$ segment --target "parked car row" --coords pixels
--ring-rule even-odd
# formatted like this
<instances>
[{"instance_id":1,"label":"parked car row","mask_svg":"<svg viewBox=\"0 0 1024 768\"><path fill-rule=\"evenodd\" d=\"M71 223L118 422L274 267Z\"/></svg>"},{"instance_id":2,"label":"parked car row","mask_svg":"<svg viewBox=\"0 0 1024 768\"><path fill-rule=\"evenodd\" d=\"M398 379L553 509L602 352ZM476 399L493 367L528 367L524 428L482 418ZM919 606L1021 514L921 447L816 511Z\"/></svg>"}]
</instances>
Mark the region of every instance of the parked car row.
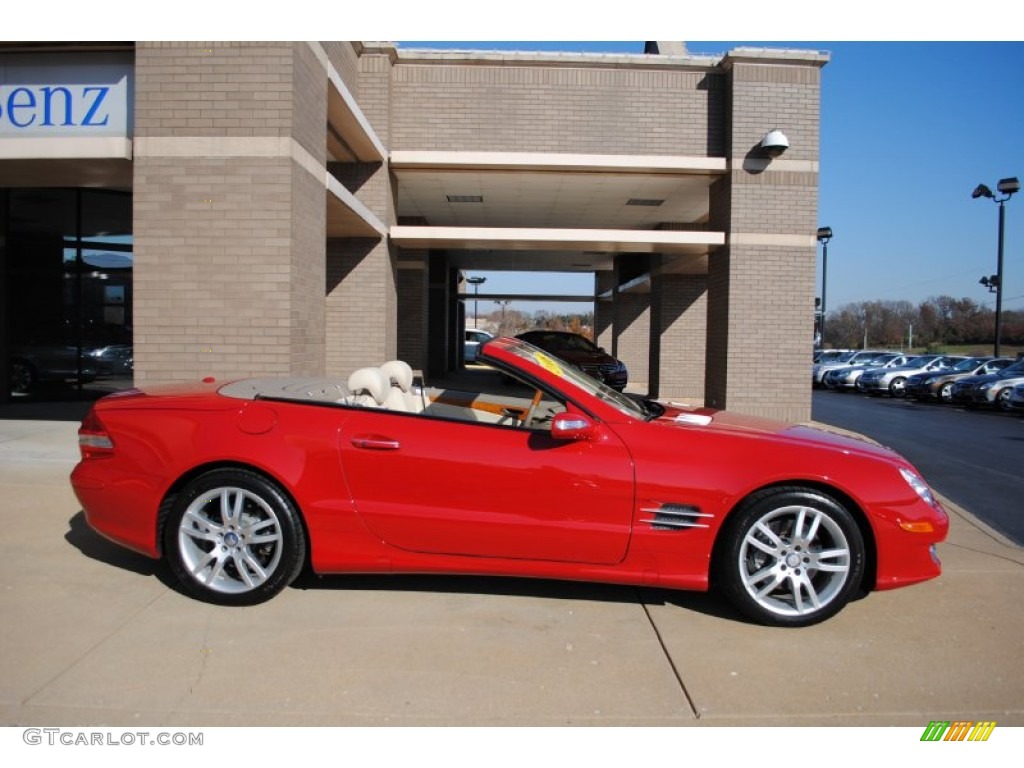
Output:
<instances>
[{"instance_id":1,"label":"parked car row","mask_svg":"<svg viewBox=\"0 0 1024 768\"><path fill-rule=\"evenodd\" d=\"M854 390L871 395L883 395L975 407L988 407L1005 411L1024 410L1024 359L988 356L974 357L934 354L913 356L892 352L871 352L840 355L830 362L816 362L812 369L812 385L836 391Z\"/></svg>"}]
</instances>

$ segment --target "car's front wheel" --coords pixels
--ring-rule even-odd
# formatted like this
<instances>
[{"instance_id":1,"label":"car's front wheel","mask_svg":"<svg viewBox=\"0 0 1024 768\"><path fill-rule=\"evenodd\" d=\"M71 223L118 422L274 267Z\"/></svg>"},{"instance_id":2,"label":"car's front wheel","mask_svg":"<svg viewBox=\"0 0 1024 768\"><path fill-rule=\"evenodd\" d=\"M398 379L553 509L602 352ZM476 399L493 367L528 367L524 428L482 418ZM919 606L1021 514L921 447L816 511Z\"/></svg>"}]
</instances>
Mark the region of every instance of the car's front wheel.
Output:
<instances>
[{"instance_id":1,"label":"car's front wheel","mask_svg":"<svg viewBox=\"0 0 1024 768\"><path fill-rule=\"evenodd\" d=\"M953 387L953 382L945 382L940 388L938 395L939 400L943 403L949 404L953 402L953 397L952 393Z\"/></svg>"},{"instance_id":2,"label":"car's front wheel","mask_svg":"<svg viewBox=\"0 0 1024 768\"><path fill-rule=\"evenodd\" d=\"M717 585L740 612L757 622L770 625L796 627L812 625L831 617L843 608L860 588L865 566L865 546L859 526L848 509L837 500L817 490L797 487L766 489L753 495L735 512L722 531L715 557L715 576Z\"/></svg>"},{"instance_id":3,"label":"car's front wheel","mask_svg":"<svg viewBox=\"0 0 1024 768\"><path fill-rule=\"evenodd\" d=\"M164 528L164 551L171 569L186 592L202 600L223 605L252 605L266 601L280 592L297 577L304 563L306 543L298 512L292 501L275 485L259 474L241 469L215 469L191 481L175 499Z\"/></svg>"}]
</instances>

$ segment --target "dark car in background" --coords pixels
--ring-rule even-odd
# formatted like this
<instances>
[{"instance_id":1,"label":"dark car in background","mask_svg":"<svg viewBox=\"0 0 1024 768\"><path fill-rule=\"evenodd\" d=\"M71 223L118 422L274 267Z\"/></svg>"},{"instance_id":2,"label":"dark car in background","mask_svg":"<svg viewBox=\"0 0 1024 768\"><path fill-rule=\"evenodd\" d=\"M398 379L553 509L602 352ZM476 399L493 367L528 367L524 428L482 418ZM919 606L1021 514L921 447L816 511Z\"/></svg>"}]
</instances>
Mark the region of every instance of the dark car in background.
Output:
<instances>
[{"instance_id":1,"label":"dark car in background","mask_svg":"<svg viewBox=\"0 0 1024 768\"><path fill-rule=\"evenodd\" d=\"M628 372L626 366L582 335L563 331L535 330L520 334L516 337L541 349L580 369L585 373L619 391L623 391L628 382Z\"/></svg>"},{"instance_id":2,"label":"dark car in background","mask_svg":"<svg viewBox=\"0 0 1024 768\"><path fill-rule=\"evenodd\" d=\"M89 350L72 345L52 344L15 345L10 352L9 377L11 392L15 394L27 394L35 390L41 385L81 380L85 383L92 382L97 378L98 372L95 362L89 356Z\"/></svg>"},{"instance_id":3,"label":"dark car in background","mask_svg":"<svg viewBox=\"0 0 1024 768\"><path fill-rule=\"evenodd\" d=\"M937 400L944 403L953 403L953 387L958 380L972 376L982 376L997 373L1013 363L1013 358L994 358L990 356L970 358L962 361L949 370L914 375L907 379L905 391L908 398L923 400Z\"/></svg>"}]
</instances>

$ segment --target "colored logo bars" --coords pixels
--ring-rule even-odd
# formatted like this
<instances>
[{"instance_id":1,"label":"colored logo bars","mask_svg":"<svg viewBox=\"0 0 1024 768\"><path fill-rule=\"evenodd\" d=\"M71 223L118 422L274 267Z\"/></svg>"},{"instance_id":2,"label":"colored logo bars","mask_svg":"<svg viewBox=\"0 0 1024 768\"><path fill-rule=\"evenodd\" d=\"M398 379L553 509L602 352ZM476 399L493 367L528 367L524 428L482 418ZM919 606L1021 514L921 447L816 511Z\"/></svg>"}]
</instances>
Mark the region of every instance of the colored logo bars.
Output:
<instances>
[{"instance_id":1,"label":"colored logo bars","mask_svg":"<svg viewBox=\"0 0 1024 768\"><path fill-rule=\"evenodd\" d=\"M926 728L920 739L922 741L987 741L996 725L996 721L981 721L976 723L972 721L931 721Z\"/></svg>"}]
</instances>

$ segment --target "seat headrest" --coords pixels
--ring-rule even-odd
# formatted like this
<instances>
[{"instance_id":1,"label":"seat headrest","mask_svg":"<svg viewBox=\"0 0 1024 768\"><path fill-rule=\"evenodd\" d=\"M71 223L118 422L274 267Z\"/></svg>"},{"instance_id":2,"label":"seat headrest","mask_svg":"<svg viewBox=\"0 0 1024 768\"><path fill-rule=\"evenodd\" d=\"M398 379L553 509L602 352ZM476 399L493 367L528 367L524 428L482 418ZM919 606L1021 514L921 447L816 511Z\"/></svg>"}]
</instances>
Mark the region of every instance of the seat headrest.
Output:
<instances>
[{"instance_id":1,"label":"seat headrest","mask_svg":"<svg viewBox=\"0 0 1024 768\"><path fill-rule=\"evenodd\" d=\"M411 366L403 360L392 360L383 364L379 369L389 378L390 383L398 387L404 392L409 392L412 387L414 375Z\"/></svg>"},{"instance_id":2,"label":"seat headrest","mask_svg":"<svg viewBox=\"0 0 1024 768\"><path fill-rule=\"evenodd\" d=\"M390 389L390 381L380 368L367 368L356 369L349 377L347 384L349 390L355 394L363 392L369 394L378 405L383 404Z\"/></svg>"}]
</instances>

